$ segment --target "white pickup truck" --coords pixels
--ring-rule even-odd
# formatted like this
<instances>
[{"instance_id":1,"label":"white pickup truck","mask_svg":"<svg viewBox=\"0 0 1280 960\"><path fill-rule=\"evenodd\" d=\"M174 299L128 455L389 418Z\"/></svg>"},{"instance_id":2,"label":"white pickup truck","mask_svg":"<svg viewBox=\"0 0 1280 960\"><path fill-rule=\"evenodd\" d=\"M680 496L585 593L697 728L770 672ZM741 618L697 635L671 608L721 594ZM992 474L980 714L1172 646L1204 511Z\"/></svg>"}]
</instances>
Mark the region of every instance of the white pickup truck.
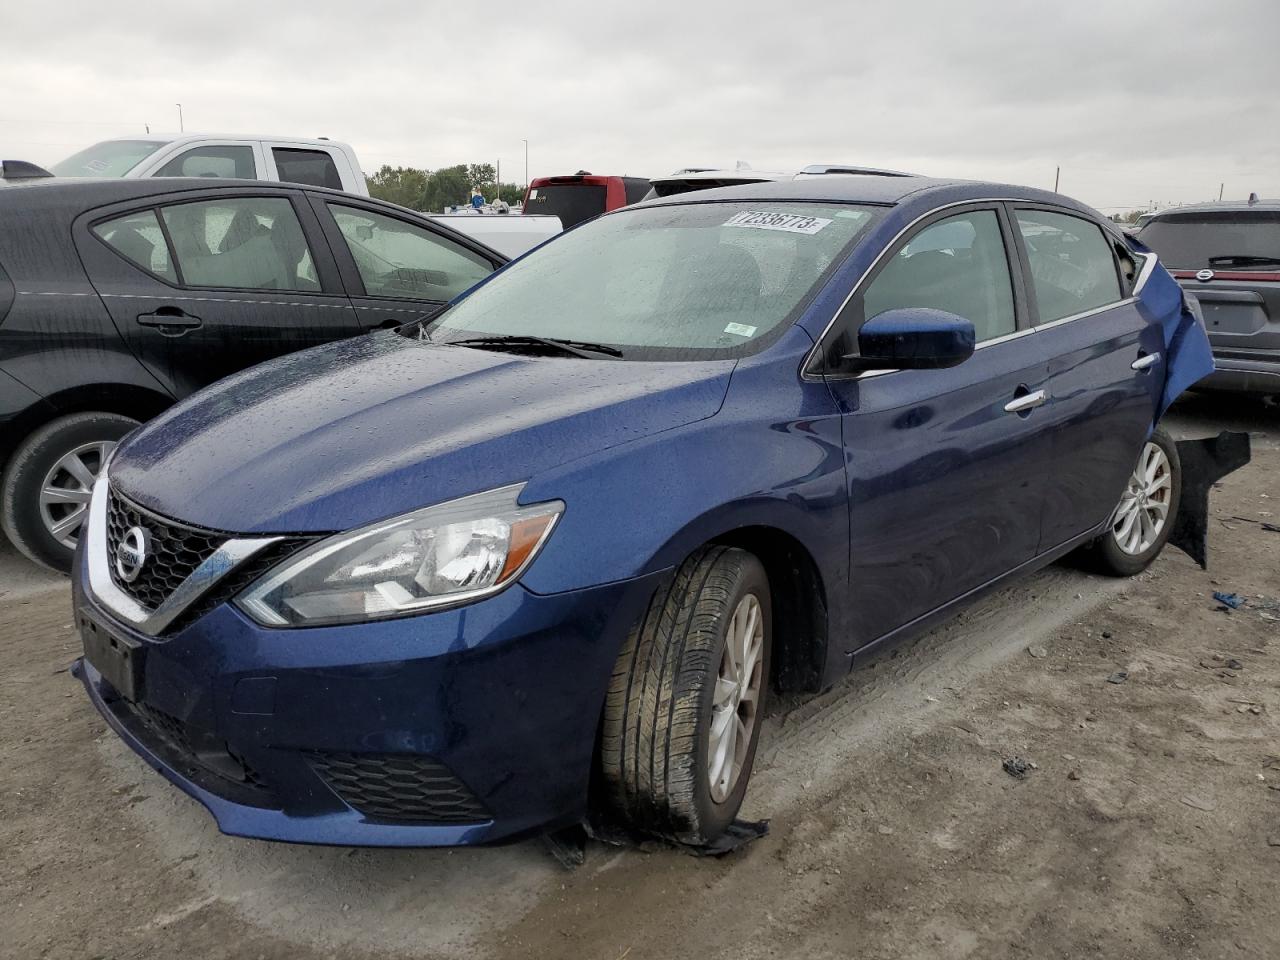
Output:
<instances>
[{"instance_id":1,"label":"white pickup truck","mask_svg":"<svg viewBox=\"0 0 1280 960\"><path fill-rule=\"evenodd\" d=\"M58 177L197 177L279 181L326 187L368 197L367 183L354 150L347 144L333 140L257 135L182 134L178 135L151 135L103 140L52 166L51 172ZM559 218L547 216L458 215L436 215L437 219L513 258L561 231Z\"/></svg>"}]
</instances>

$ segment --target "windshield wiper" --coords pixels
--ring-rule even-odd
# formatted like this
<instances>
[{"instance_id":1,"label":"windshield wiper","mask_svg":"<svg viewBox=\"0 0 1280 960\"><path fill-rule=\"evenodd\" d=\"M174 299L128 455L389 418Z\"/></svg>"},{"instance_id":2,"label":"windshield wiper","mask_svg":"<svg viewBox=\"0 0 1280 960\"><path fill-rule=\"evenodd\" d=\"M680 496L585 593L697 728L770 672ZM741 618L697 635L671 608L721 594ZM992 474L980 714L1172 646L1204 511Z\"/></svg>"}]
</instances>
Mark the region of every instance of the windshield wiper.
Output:
<instances>
[{"instance_id":1,"label":"windshield wiper","mask_svg":"<svg viewBox=\"0 0 1280 960\"><path fill-rule=\"evenodd\" d=\"M1280 258L1267 256L1241 255L1225 255L1208 257L1208 263L1212 265L1235 265L1239 266L1250 265L1280 265Z\"/></svg>"},{"instance_id":2,"label":"windshield wiper","mask_svg":"<svg viewBox=\"0 0 1280 960\"><path fill-rule=\"evenodd\" d=\"M552 349L574 356L591 359L606 357L614 359L624 356L621 350L608 345L583 341L527 335L488 335L449 341L450 344L481 347L532 346Z\"/></svg>"}]
</instances>

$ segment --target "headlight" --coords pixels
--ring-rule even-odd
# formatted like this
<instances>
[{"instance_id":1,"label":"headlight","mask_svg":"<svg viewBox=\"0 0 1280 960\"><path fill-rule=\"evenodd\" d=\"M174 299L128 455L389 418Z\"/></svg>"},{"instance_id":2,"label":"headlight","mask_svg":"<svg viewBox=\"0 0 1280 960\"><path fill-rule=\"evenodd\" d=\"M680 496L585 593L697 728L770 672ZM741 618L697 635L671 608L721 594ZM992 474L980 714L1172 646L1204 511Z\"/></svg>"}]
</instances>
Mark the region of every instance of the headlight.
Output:
<instances>
[{"instance_id":1,"label":"headlight","mask_svg":"<svg viewBox=\"0 0 1280 960\"><path fill-rule=\"evenodd\" d=\"M235 600L240 608L264 626L309 626L380 619L473 601L498 591L521 575L546 540L564 506L559 500L522 507L517 502L523 483L441 504L324 540L260 578Z\"/></svg>"}]
</instances>

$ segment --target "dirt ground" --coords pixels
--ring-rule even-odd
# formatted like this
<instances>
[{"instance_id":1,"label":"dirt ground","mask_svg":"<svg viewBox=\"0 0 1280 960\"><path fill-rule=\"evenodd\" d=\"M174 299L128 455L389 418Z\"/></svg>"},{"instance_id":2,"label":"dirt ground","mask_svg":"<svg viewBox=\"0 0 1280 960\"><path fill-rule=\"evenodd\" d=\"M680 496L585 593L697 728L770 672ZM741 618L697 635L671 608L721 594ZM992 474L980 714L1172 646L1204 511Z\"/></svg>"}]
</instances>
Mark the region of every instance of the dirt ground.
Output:
<instances>
[{"instance_id":1,"label":"dirt ground","mask_svg":"<svg viewBox=\"0 0 1280 960\"><path fill-rule=\"evenodd\" d=\"M1181 435L1207 435L1228 424L1254 432L1254 462L1214 491L1208 573L1172 549L1135 580L1104 580L1058 565L986 598L951 623L861 668L821 697L773 705L745 814L773 820L769 836L722 860L701 860L663 848L645 852L591 845L585 866L567 872L536 842L479 851L372 851L274 845L220 836L203 810L145 767L106 730L65 668L78 651L63 582L10 575L12 558L0 558L0 889L0 956L19 958L222 958L565 957L610 960L681 957L1038 958L1280 957L1280 535L1252 521L1280 521L1280 415L1243 401L1194 399L1179 405L1172 424ZM1240 611L1220 612L1214 589L1248 598ZM1015 756L1036 764L1021 781L1001 770Z\"/></svg>"}]
</instances>

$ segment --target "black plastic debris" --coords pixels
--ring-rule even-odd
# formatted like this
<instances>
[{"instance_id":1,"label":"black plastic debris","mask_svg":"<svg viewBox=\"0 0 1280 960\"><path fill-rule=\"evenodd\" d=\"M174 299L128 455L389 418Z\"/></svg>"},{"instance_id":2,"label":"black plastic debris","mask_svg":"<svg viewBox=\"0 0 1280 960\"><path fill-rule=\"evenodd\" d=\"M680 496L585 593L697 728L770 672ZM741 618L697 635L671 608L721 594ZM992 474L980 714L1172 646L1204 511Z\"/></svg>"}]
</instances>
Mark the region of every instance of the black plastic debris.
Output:
<instances>
[{"instance_id":1,"label":"black plastic debris","mask_svg":"<svg viewBox=\"0 0 1280 960\"><path fill-rule=\"evenodd\" d=\"M1128 672L1123 670L1121 671L1117 671L1108 676L1107 681L1108 683L1117 684L1123 684L1128 678Z\"/></svg>"},{"instance_id":2,"label":"black plastic debris","mask_svg":"<svg viewBox=\"0 0 1280 960\"><path fill-rule=\"evenodd\" d=\"M1234 593L1227 594L1216 590L1212 595L1214 600L1232 609L1238 609L1246 603L1245 598L1240 597Z\"/></svg>"},{"instance_id":3,"label":"black plastic debris","mask_svg":"<svg viewBox=\"0 0 1280 960\"><path fill-rule=\"evenodd\" d=\"M1207 569L1208 495L1215 482L1249 462L1251 458L1250 439L1247 433L1223 431L1215 438L1176 441L1182 472L1182 488L1179 508L1168 542L1187 553L1203 569Z\"/></svg>"},{"instance_id":4,"label":"black plastic debris","mask_svg":"<svg viewBox=\"0 0 1280 960\"><path fill-rule=\"evenodd\" d=\"M1011 777L1021 780L1026 778L1029 773L1037 768L1035 763L1020 757L1015 757L1006 759L1002 762L1002 769Z\"/></svg>"},{"instance_id":5,"label":"black plastic debris","mask_svg":"<svg viewBox=\"0 0 1280 960\"><path fill-rule=\"evenodd\" d=\"M543 835L543 840L548 849L565 868L572 869L585 863L587 841L593 840L613 846L626 847L646 852L664 848L677 850L699 857L721 857L736 851L752 841L767 835L769 831L769 820L754 821L736 820L713 843L702 845L687 844L637 833L613 822L595 819L552 833Z\"/></svg>"}]
</instances>

